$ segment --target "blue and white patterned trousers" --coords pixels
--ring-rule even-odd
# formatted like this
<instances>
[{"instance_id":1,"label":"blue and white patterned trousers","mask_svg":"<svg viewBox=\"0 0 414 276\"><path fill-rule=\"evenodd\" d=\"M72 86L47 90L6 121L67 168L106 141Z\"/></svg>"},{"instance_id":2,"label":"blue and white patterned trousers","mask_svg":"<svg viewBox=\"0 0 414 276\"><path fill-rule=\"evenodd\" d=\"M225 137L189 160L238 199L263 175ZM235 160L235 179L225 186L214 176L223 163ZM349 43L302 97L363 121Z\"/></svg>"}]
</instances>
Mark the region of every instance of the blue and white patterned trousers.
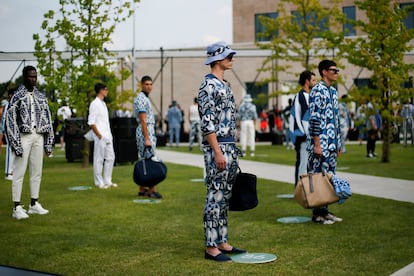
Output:
<instances>
[{"instance_id":1,"label":"blue and white patterned trousers","mask_svg":"<svg viewBox=\"0 0 414 276\"><path fill-rule=\"evenodd\" d=\"M229 201L231 194L232 186L236 179L238 167L238 158L241 154L241 152L233 142L229 144L219 144L226 160L226 169L222 171L218 171L214 158L214 154L210 146L206 145L203 147L206 172L206 177L205 181L207 189L206 201L204 211L204 226L206 246L211 247L217 247L218 244L227 242L228 238L228 219Z\"/></svg>"}]
</instances>

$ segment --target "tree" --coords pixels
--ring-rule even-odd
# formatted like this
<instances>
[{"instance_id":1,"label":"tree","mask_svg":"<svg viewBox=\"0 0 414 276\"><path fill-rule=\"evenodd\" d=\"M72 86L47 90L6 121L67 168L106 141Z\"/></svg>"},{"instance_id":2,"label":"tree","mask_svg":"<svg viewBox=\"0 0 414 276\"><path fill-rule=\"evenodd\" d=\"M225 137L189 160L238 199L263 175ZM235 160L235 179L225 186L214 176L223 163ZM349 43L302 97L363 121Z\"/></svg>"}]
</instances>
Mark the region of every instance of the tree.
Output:
<instances>
[{"instance_id":1,"label":"tree","mask_svg":"<svg viewBox=\"0 0 414 276\"><path fill-rule=\"evenodd\" d=\"M35 42L35 55L38 60L38 67L42 76L44 76L46 84L46 90L54 93L56 98L67 102L77 111L77 115L85 117L90 102L95 94L93 90L96 82L101 81L106 83L110 92L107 99L109 108L116 108L120 103L116 101L117 96L116 89L122 79L126 79L128 75L125 71L121 73L119 78L110 68L114 62L110 60L114 55L106 50L105 45L111 42L111 36L115 30L116 25L131 16L134 11L132 3L136 3L140 0L121 1L103 0L60 0L60 8L58 13L52 10L44 14L44 20L41 27L45 32L44 39L38 34L33 35ZM89 145L86 141L84 152L84 166L88 164ZM57 50L60 44L64 45L64 50Z\"/></svg>"},{"instance_id":2,"label":"tree","mask_svg":"<svg viewBox=\"0 0 414 276\"><path fill-rule=\"evenodd\" d=\"M289 71L289 62L297 62L301 63L304 69L311 70L316 69L316 64L310 62L312 57L321 59L334 54L334 50L342 34L339 30L339 18L343 15L338 6L339 0L330 0L328 4L324 6L317 0L281 0L276 12L278 15L274 18L262 16L259 21L263 24L265 31L258 36L262 38L269 38L269 42L261 42L257 43L258 47L265 49L270 49L272 53L263 63L262 71L272 72L268 78L263 80L264 83L277 82L277 77L273 72L282 71ZM282 93L273 90L273 96L277 96ZM284 61L284 65L279 65L281 60Z\"/></svg>"},{"instance_id":3,"label":"tree","mask_svg":"<svg viewBox=\"0 0 414 276\"><path fill-rule=\"evenodd\" d=\"M382 0L367 0L363 1L354 1L357 8L366 14L367 21L357 20L349 22L358 30L364 34L356 38L346 38L339 48L350 63L367 69L372 72L372 80L373 88L355 89L351 92L354 100L359 101L363 99L369 99L376 109L380 110L383 122L383 133L382 162L390 162L391 128L397 103L405 102L409 97L413 95L413 89L404 88L402 84L409 80L409 73L414 69L414 65L406 62L404 58L405 54L413 48L408 44L414 37L414 30L407 30L403 21L407 14L407 10L401 9L398 1Z\"/></svg>"}]
</instances>

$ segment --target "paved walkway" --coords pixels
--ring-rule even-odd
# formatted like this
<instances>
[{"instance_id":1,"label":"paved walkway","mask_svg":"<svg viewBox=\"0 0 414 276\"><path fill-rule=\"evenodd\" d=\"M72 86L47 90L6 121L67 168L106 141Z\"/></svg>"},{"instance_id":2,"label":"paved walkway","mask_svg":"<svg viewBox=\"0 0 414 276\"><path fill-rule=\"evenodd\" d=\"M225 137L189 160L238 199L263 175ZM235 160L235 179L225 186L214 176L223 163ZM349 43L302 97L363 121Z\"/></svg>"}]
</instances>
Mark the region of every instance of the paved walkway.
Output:
<instances>
[{"instance_id":1,"label":"paved walkway","mask_svg":"<svg viewBox=\"0 0 414 276\"><path fill-rule=\"evenodd\" d=\"M353 193L366 195L395 200L414 203L414 181L357 174L338 171L336 175L347 180L351 183ZM244 171L255 174L260 178L265 179L279 181L293 184L294 180L294 166L281 165L240 159L240 168ZM166 162L193 166L203 168L204 166L202 155L183 153L166 150L157 149L157 156ZM392 274L392 276L397 276L414 275L414 263L411 264ZM202 170L199 175L202 176Z\"/></svg>"},{"instance_id":2,"label":"paved walkway","mask_svg":"<svg viewBox=\"0 0 414 276\"><path fill-rule=\"evenodd\" d=\"M338 171L336 175L347 180L351 183L353 193L366 195L414 203L414 181L365 175ZM256 174L259 178L284 182L293 184L294 180L294 166L281 165L240 159L240 168L244 171ZM204 168L203 157L204 156L195 154L177 152L157 149L157 154L163 161L168 162Z\"/></svg>"}]
</instances>

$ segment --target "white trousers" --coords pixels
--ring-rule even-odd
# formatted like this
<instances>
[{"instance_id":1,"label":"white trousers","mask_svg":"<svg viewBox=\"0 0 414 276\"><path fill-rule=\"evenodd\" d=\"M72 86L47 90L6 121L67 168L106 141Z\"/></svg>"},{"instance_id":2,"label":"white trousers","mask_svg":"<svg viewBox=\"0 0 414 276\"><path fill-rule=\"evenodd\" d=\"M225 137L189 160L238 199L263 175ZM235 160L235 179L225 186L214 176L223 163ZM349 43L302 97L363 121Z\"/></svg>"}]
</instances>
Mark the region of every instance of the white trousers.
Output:
<instances>
[{"instance_id":1,"label":"white trousers","mask_svg":"<svg viewBox=\"0 0 414 276\"><path fill-rule=\"evenodd\" d=\"M248 144L252 153L255 149L255 130L254 121L252 120L245 120L240 122L240 142L242 150L244 153L246 150Z\"/></svg>"},{"instance_id":2,"label":"white trousers","mask_svg":"<svg viewBox=\"0 0 414 276\"><path fill-rule=\"evenodd\" d=\"M306 141L300 144L300 160L298 170L298 177L300 177L302 175L307 173L308 158L308 154L307 149L306 150L307 145Z\"/></svg>"},{"instance_id":3,"label":"white trousers","mask_svg":"<svg viewBox=\"0 0 414 276\"><path fill-rule=\"evenodd\" d=\"M30 190L31 198L38 199L40 187L42 172L44 149L44 138L43 134L32 133L28 134L22 133L21 136L21 142L23 150L23 154L22 157L15 157L13 164L12 198L13 202L20 202L21 198L24 176L28 165L29 165L30 183Z\"/></svg>"},{"instance_id":4,"label":"white trousers","mask_svg":"<svg viewBox=\"0 0 414 276\"><path fill-rule=\"evenodd\" d=\"M94 143L93 170L94 172L94 181L95 185L99 186L104 185L108 185L112 184L112 174L115 157L112 139L105 138L99 139L95 136Z\"/></svg>"}]
</instances>

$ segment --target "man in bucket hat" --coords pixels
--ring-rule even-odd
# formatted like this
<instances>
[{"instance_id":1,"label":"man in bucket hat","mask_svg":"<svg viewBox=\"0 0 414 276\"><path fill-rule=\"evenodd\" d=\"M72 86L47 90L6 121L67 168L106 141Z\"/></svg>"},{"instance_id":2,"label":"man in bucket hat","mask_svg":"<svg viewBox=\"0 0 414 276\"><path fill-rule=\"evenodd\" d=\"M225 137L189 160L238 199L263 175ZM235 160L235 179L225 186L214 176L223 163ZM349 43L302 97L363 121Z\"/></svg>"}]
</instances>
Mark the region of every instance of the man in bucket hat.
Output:
<instances>
[{"instance_id":1,"label":"man in bucket hat","mask_svg":"<svg viewBox=\"0 0 414 276\"><path fill-rule=\"evenodd\" d=\"M247 251L234 247L228 243L228 220L229 200L231 196L231 189L236 178L238 167L238 157L242 154L235 144L236 122L236 109L234 96L229 84L224 79L225 70L231 69L233 64L233 56L237 53L224 42L217 42L207 47L207 56L206 65L210 65L211 73L206 75L200 87L198 95L198 108L201 121L201 129L203 136L203 148L206 174L205 181L207 189L207 193L204 211L204 229L206 246L205 259L223 262L232 261L226 254L243 253Z\"/></svg>"}]
</instances>

